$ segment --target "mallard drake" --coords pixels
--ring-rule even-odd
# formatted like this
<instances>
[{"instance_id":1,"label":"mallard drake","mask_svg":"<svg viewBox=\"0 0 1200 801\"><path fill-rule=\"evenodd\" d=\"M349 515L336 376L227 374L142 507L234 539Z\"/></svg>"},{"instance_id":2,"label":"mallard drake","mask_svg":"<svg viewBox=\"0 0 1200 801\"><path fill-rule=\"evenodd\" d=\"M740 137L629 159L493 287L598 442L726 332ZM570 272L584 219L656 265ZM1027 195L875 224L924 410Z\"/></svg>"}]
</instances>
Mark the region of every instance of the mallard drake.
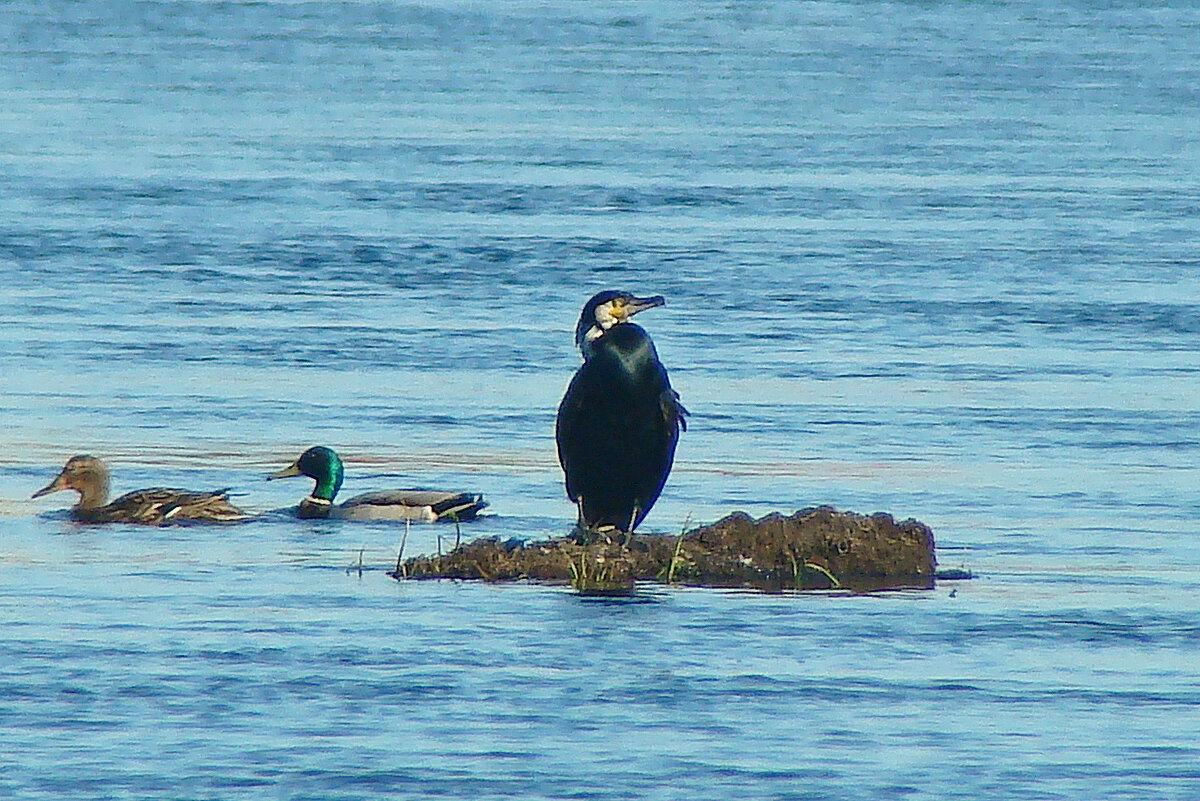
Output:
<instances>
[{"instance_id":1,"label":"mallard drake","mask_svg":"<svg viewBox=\"0 0 1200 801\"><path fill-rule=\"evenodd\" d=\"M386 490L357 495L339 504L333 502L343 482L344 466L338 454L329 447L315 446L305 451L293 464L269 476L268 480L305 475L316 481L313 492L299 503L295 511L300 518L332 518L356 520L430 521L472 520L487 504L482 495L417 489Z\"/></svg>"},{"instance_id":2,"label":"mallard drake","mask_svg":"<svg viewBox=\"0 0 1200 801\"><path fill-rule=\"evenodd\" d=\"M639 525L659 497L671 469L680 431L686 429L687 410L682 406L646 330L628 320L636 313L664 305L662 296L639 298L626 292L608 290L595 295L585 304L576 328L576 343L585 359L573 377L558 408L555 440L569 498L577 505L579 526L589 530L631 532Z\"/></svg>"},{"instance_id":3,"label":"mallard drake","mask_svg":"<svg viewBox=\"0 0 1200 801\"><path fill-rule=\"evenodd\" d=\"M73 490L80 494L79 501L71 510L72 518L85 523L130 523L152 525L207 522L234 522L249 519L250 515L228 502L228 490L201 492L159 487L132 491L108 502L110 479L108 468L102 460L89 455L77 455L69 459L53 482L31 495L36 498L61 490Z\"/></svg>"}]
</instances>

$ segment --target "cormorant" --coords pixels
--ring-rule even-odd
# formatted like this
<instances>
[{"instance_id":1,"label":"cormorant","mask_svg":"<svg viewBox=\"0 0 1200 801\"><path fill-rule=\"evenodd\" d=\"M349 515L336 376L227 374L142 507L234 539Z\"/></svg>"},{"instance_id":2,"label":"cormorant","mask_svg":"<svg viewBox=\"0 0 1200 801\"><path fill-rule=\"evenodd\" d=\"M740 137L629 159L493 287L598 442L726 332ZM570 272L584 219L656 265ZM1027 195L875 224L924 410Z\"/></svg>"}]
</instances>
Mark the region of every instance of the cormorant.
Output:
<instances>
[{"instance_id":1,"label":"cormorant","mask_svg":"<svg viewBox=\"0 0 1200 801\"><path fill-rule=\"evenodd\" d=\"M572 379L557 411L556 434L558 457L564 471L567 495L578 507L580 527L597 531L632 532L642 521L660 495L671 468L680 430L686 430L686 412L672 386L647 332L629 320L635 313L666 304L662 296L639 298L626 292L610 290L598 293L585 304L576 329L576 341L585 360Z\"/></svg>"}]
</instances>

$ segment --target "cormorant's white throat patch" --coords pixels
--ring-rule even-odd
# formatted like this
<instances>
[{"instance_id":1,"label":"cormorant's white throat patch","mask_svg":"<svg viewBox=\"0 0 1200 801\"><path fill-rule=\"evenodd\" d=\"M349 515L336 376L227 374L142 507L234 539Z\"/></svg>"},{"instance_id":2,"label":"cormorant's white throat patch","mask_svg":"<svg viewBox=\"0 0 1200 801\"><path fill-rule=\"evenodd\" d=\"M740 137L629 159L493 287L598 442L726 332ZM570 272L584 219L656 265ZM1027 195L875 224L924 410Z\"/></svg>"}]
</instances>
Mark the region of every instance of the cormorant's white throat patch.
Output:
<instances>
[{"instance_id":1,"label":"cormorant's white throat patch","mask_svg":"<svg viewBox=\"0 0 1200 801\"><path fill-rule=\"evenodd\" d=\"M623 302L619 307L615 302L609 302L600 305L596 309L595 315L598 327L601 329L601 333L609 329L614 325L627 319L629 315Z\"/></svg>"}]
</instances>

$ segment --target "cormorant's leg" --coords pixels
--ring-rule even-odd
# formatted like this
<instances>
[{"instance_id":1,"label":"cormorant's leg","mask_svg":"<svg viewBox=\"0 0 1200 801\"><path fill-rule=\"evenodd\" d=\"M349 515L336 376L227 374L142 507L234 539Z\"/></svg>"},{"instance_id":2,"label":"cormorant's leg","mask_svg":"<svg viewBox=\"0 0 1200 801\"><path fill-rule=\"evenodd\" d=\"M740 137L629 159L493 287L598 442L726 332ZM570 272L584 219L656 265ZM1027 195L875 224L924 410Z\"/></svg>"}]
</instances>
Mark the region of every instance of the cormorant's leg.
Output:
<instances>
[{"instance_id":1,"label":"cormorant's leg","mask_svg":"<svg viewBox=\"0 0 1200 801\"><path fill-rule=\"evenodd\" d=\"M585 546L594 540L595 532L586 524L583 509L583 497L579 496L576 503L577 509L577 521L575 529L572 536L576 543Z\"/></svg>"},{"instance_id":2,"label":"cormorant's leg","mask_svg":"<svg viewBox=\"0 0 1200 801\"><path fill-rule=\"evenodd\" d=\"M628 525L624 533L621 544L627 548L632 544L634 532L634 521L636 521L640 512L640 507L635 504L632 509Z\"/></svg>"}]
</instances>

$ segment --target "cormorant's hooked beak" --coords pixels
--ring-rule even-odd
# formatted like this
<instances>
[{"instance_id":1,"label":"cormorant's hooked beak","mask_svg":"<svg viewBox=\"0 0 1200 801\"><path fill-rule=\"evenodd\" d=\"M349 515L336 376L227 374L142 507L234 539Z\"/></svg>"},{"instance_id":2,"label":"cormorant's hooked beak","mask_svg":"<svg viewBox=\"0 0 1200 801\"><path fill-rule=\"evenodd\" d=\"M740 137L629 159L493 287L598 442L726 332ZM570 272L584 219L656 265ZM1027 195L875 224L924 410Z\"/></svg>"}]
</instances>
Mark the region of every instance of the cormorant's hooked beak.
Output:
<instances>
[{"instance_id":1,"label":"cormorant's hooked beak","mask_svg":"<svg viewBox=\"0 0 1200 801\"><path fill-rule=\"evenodd\" d=\"M614 316L620 315L623 319L627 319L637 313L648 309L665 305L665 298L660 295L643 298L633 297L629 298L620 310L614 308Z\"/></svg>"},{"instance_id":2,"label":"cormorant's hooked beak","mask_svg":"<svg viewBox=\"0 0 1200 801\"><path fill-rule=\"evenodd\" d=\"M266 480L278 479L303 475L298 461L277 472L267 476Z\"/></svg>"},{"instance_id":3,"label":"cormorant's hooked beak","mask_svg":"<svg viewBox=\"0 0 1200 801\"><path fill-rule=\"evenodd\" d=\"M71 488L69 480L65 471L62 471L50 484L35 492L30 499L35 499L57 491L66 490Z\"/></svg>"}]
</instances>

